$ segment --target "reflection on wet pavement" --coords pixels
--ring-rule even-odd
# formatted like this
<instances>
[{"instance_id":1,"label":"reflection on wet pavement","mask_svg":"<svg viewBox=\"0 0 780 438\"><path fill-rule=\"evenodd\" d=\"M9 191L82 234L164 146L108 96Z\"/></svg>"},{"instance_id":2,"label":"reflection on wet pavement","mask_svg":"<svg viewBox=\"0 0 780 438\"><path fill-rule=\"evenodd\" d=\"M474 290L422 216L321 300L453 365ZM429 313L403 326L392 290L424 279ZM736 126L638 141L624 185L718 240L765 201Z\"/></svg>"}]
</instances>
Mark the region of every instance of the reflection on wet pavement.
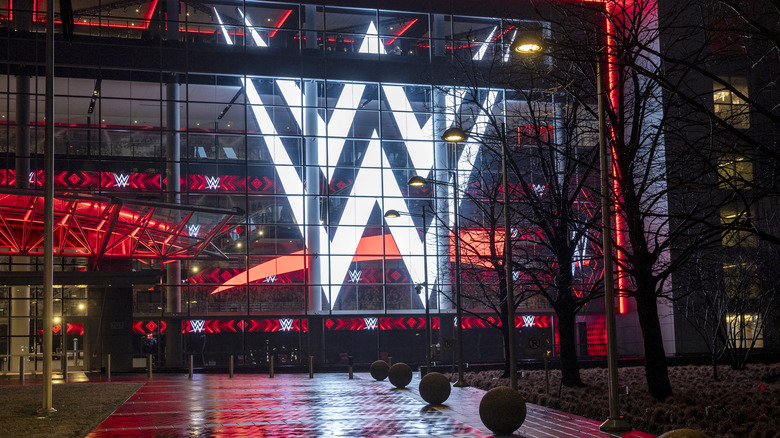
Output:
<instances>
[{"instance_id":1,"label":"reflection on wet pavement","mask_svg":"<svg viewBox=\"0 0 780 438\"><path fill-rule=\"evenodd\" d=\"M359 375L352 381L342 374L321 374L310 380L307 375L278 375L272 379L265 375L237 375L231 380L225 375L195 375L192 381L185 377L169 375L155 376L92 432L87 437L171 437L175 436L274 437L489 437L490 433L479 420L478 406L484 391L472 388L455 388L444 406L430 407L423 402L416 390L420 379L416 376L407 389L395 389L386 381L377 383L367 375ZM598 432L598 422L529 404L529 412L526 422L518 432L523 437L606 437L610 435ZM652 436L635 432L623 437L646 438Z\"/></svg>"}]
</instances>

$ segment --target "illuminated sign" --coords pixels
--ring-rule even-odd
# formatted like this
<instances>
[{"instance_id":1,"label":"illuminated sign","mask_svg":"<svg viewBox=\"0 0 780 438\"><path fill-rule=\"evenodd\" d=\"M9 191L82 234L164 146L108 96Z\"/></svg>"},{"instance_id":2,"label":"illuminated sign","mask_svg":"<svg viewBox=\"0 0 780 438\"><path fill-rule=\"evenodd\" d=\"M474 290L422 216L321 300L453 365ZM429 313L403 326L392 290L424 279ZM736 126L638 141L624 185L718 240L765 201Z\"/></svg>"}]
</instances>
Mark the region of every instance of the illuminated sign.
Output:
<instances>
[{"instance_id":1,"label":"illuminated sign","mask_svg":"<svg viewBox=\"0 0 780 438\"><path fill-rule=\"evenodd\" d=\"M191 224L187 226L187 228L189 236L193 237L197 237L200 231L200 225L195 224Z\"/></svg>"},{"instance_id":2,"label":"illuminated sign","mask_svg":"<svg viewBox=\"0 0 780 438\"><path fill-rule=\"evenodd\" d=\"M279 321L280 327L280 331L288 331L292 330L293 326L293 320L291 319L280 319Z\"/></svg>"},{"instance_id":3,"label":"illuminated sign","mask_svg":"<svg viewBox=\"0 0 780 438\"><path fill-rule=\"evenodd\" d=\"M304 196L288 196L291 210L302 236L314 229L320 240L319 248L338 248L338 254L322 254L312 262L319 264L326 296L332 309L343 286L343 279L348 276L347 284L361 281L362 272L350 268L362 239L359 229L366 225L379 199L384 209L408 210L404 196L393 169L386 166L391 162L382 146L378 124L366 137L367 148L362 155L361 167L357 173L340 215L340 221L328 227L318 224L306 224L304 212ZM432 171L434 164L434 130L432 114L428 113L422 123L415 112L403 86L383 84L380 89L389 108L389 113L405 144L410 166L415 168L424 176ZM320 112L316 115L317 133L328 133L328 138L317 137L319 156L315 159L329 184L333 181L336 166L356 117L367 85L359 83L345 83L340 92L336 91L332 95L336 102L327 121ZM269 111L270 105L278 106L278 102L258 92L253 79L242 78L250 113L259 127L276 170L282 190L289 195L306 193L302 179ZM413 282L422 282L425 275L423 264L416 261L424 254L423 245L434 240L419 236L411 218L404 218L387 225ZM301 132L305 132L303 118L304 92L302 84L295 80L277 79L273 82L290 110L290 115ZM465 143L456 163L464 185L468 183L479 148L477 144ZM373 21L367 28L358 52L385 55L385 50ZM270 274L263 272L253 272L251 267L248 275L241 276L239 281L227 281L213 292L218 293L239 285L259 281ZM481 134L487 125L488 116L484 113L475 113L472 134ZM491 109L500 103L498 91L486 92L483 108ZM464 90L458 90L446 95L448 107L459 108ZM225 42L231 46L234 42L218 11L213 9ZM438 273L434 259L428 262L428 282L435 282ZM250 31L253 43L264 48L265 41ZM484 44L485 48L498 36L494 33ZM454 114L448 114L447 124L454 124ZM428 252L431 259L435 258L436 251L431 248ZM479 60L486 53L486 49L475 54ZM428 233L432 235L436 232L428 226Z\"/></svg>"},{"instance_id":4,"label":"illuminated sign","mask_svg":"<svg viewBox=\"0 0 780 438\"><path fill-rule=\"evenodd\" d=\"M115 186L117 187L121 187L123 188L128 186L129 184L129 175L123 174L116 174L115 172L114 176Z\"/></svg>"},{"instance_id":5,"label":"illuminated sign","mask_svg":"<svg viewBox=\"0 0 780 438\"><path fill-rule=\"evenodd\" d=\"M350 270L349 272L348 270L349 278L348 282L360 282L362 273L362 271L358 270Z\"/></svg>"},{"instance_id":6,"label":"illuminated sign","mask_svg":"<svg viewBox=\"0 0 780 438\"><path fill-rule=\"evenodd\" d=\"M205 178L206 182L206 188L212 190L217 190L220 186L220 178L219 176L213 177L206 176Z\"/></svg>"},{"instance_id":7,"label":"illuminated sign","mask_svg":"<svg viewBox=\"0 0 780 438\"><path fill-rule=\"evenodd\" d=\"M193 332L200 332L204 331L205 325L205 321L203 320L192 320L190 321L191 329Z\"/></svg>"}]
</instances>

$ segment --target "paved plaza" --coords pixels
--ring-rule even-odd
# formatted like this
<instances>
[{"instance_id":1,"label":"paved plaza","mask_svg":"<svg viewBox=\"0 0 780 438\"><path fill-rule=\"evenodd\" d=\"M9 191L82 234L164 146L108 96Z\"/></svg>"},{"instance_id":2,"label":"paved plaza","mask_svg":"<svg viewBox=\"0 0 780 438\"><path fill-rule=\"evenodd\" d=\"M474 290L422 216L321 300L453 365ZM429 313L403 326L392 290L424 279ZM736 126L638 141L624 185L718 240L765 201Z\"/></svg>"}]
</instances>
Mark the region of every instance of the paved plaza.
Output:
<instances>
[{"instance_id":1,"label":"paved plaza","mask_svg":"<svg viewBox=\"0 0 780 438\"><path fill-rule=\"evenodd\" d=\"M177 375L156 375L91 433L88 438L119 437L198 437L203 436L240 437L489 437L492 433L479 421L478 406L484 391L473 388L453 388L452 394L443 406L429 407L418 394L419 374L406 389L395 389L388 381L376 382L367 374L356 374L352 381L344 374L316 374L312 380L305 374L276 375L273 379L263 375L237 375L231 380L227 375L203 374L189 378ZM515 435L522 437L615 437L598 431L600 422L529 404L527 420ZM646 438L654 436L636 431L621 435L626 438Z\"/></svg>"}]
</instances>

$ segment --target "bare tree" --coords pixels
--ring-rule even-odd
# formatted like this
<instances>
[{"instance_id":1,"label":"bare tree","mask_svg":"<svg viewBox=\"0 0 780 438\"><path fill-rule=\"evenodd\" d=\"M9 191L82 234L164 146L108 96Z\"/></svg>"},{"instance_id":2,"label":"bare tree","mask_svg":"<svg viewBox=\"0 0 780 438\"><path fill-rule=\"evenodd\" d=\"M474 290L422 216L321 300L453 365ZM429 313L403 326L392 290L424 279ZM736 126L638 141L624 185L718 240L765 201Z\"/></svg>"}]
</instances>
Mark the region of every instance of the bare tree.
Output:
<instances>
[{"instance_id":1,"label":"bare tree","mask_svg":"<svg viewBox=\"0 0 780 438\"><path fill-rule=\"evenodd\" d=\"M688 321L706 345L711 358L713 380L718 380L717 365L722 358L727 358L733 369L744 369L752 352L758 347L763 347L764 329L777 310L778 288L775 281L767 276L778 254L773 245L765 245L762 251L739 249L725 254L713 251L692 260L696 280L689 285L695 289L676 303L679 311ZM743 235L744 243L757 243L754 236Z\"/></svg>"},{"instance_id":2,"label":"bare tree","mask_svg":"<svg viewBox=\"0 0 780 438\"><path fill-rule=\"evenodd\" d=\"M596 92L597 64L608 78L604 111L608 124L607 136L611 153L611 193L605 193L615 205L610 215L614 220L618 293L634 299L644 342L645 372L650 393L657 399L665 399L671 392L658 306L674 298L671 276L687 263L691 256L718 241L719 232L708 227L708 218L717 217L722 201L712 191L713 153L706 146L711 137L708 132L679 130L680 100L666 98L663 81L666 67L657 55L660 35L656 2L611 0L603 3L553 3L538 11L551 22L551 36L548 50L549 62L535 64L547 79L563 86L594 115L598 115ZM665 312L671 312L669 304L664 304ZM676 196L682 190L687 196Z\"/></svg>"},{"instance_id":3,"label":"bare tree","mask_svg":"<svg viewBox=\"0 0 780 438\"><path fill-rule=\"evenodd\" d=\"M527 75L523 82L530 90L520 88L496 90L479 87L485 84L501 85L513 83L514 67L499 65L503 55L498 51L496 58L475 63L471 57L461 62L459 70L462 87L447 91L457 97L459 123L469 129L471 142L478 145L473 156L475 170L468 184L466 207L462 210L461 223L467 230L460 235L464 270L470 287L464 288L465 297L478 308L490 308L499 319L487 318L488 323L501 329L504 336L506 357L511 347L506 341L509 327L515 326L507 320L507 288L512 287L516 307L525 300L536 298L555 310L559 336L562 382L566 386L581 385L576 347L576 316L583 306L601 295L601 251L597 229L600 222L597 170L598 150L594 141L594 120L579 103L557 89L533 90L533 78ZM503 190L509 190L513 284L506 285ZM508 187L503 187L501 162L502 151L507 151Z\"/></svg>"}]
</instances>

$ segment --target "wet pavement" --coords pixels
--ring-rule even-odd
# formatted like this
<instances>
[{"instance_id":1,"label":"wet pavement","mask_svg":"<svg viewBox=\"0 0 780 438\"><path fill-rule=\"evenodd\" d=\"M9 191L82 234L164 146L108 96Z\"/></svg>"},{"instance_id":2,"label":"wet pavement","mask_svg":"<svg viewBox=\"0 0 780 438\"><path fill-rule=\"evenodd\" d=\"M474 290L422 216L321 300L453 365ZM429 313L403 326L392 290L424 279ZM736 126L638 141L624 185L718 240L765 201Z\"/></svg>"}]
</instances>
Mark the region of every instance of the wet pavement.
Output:
<instances>
[{"instance_id":1,"label":"wet pavement","mask_svg":"<svg viewBox=\"0 0 780 438\"><path fill-rule=\"evenodd\" d=\"M420 376L416 376L407 389L396 389L387 381L377 382L367 374L356 374L352 381L344 374L316 374L312 380L305 373L274 376L240 374L231 379L226 375L196 374L192 380L180 375L156 375L94 430L88 438L118 437L335 437L489 437L492 433L479 421L478 406L484 391L473 388L453 388L451 396L443 406L429 406L421 398L417 390ZM514 435L527 438L568 437L602 437L619 436L598 432L600 422L530 404L526 421ZM636 431L621 435L625 438L650 438L655 436Z\"/></svg>"}]
</instances>

